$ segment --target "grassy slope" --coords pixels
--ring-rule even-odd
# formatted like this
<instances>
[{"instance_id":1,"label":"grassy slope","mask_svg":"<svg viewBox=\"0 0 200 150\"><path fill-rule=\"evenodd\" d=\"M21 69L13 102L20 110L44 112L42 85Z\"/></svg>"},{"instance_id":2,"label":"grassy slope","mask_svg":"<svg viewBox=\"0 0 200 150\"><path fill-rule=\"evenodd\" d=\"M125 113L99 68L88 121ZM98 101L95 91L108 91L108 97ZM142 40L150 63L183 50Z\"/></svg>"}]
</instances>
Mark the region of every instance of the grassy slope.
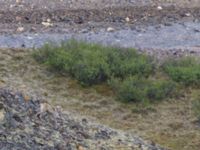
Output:
<instances>
[{"instance_id":1,"label":"grassy slope","mask_svg":"<svg viewBox=\"0 0 200 150\"><path fill-rule=\"evenodd\" d=\"M97 118L99 122L109 125L112 127L135 132L142 136L144 138L150 139L166 147L177 150L183 149L184 150L197 150L200 146L200 132L199 128L195 122L196 119L193 114L191 109L192 103L192 95L195 95L200 92L199 90L196 91L188 89L181 98L168 101L164 101L158 104L151 105L148 109L138 109L138 106L131 104L123 104L114 100L112 92L110 91L108 87L103 85L92 88L83 89L74 81L68 78L57 75L50 72L43 66L39 66L29 55L29 51L18 50L0 50L0 86L8 86L21 91L28 92L33 95L39 95L50 101L54 105L61 105L64 109L73 111L80 114Z\"/></svg>"}]
</instances>

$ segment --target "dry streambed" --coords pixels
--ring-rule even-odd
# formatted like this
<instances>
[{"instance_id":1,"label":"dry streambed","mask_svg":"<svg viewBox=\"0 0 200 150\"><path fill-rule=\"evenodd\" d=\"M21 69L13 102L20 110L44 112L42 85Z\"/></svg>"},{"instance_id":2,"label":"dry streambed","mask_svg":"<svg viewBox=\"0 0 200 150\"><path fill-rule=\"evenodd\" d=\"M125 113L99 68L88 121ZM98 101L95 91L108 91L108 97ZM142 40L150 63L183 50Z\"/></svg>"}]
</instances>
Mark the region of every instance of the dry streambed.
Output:
<instances>
[{"instance_id":1,"label":"dry streambed","mask_svg":"<svg viewBox=\"0 0 200 150\"><path fill-rule=\"evenodd\" d=\"M123 47L132 47L137 48L148 53L162 56L167 55L181 55L185 54L189 55L191 54L196 55L200 55L199 45L200 41L200 32L199 23L189 22L183 24L174 24L170 26L162 26L158 27L152 26L141 28L143 27L138 27L138 29L132 29L118 30L111 32L106 31L106 29L101 29L101 31L96 33L97 32L77 33L68 33L64 34L58 33L27 33L15 34L7 35L9 34L0 35L0 41L1 47L8 48L19 48L24 47L28 48L39 47L43 45L44 43L54 41L52 42L58 43L71 39L71 38L84 40L90 42L94 42L103 44L108 45L115 45Z\"/></svg>"},{"instance_id":2,"label":"dry streambed","mask_svg":"<svg viewBox=\"0 0 200 150\"><path fill-rule=\"evenodd\" d=\"M193 91L188 89L179 100L175 99L164 101L158 104L154 104L146 109L136 109L140 106L133 104L123 104L116 101L111 91L105 86L96 86L92 88L83 89L74 81L70 79L53 73L43 66L38 65L32 58L30 55L30 50L16 49L1 49L0 54L1 59L0 64L0 86L12 88L21 91L25 94L28 93L28 95L36 98L41 97L53 105L61 105L65 111L66 110L85 116L90 116L92 120L120 129L134 133L143 137L144 138L162 145L163 146L172 149L184 149L186 150L191 149L198 150L200 145L199 141L200 135L199 128L192 110L192 100L194 95L198 94L199 90Z\"/></svg>"}]
</instances>

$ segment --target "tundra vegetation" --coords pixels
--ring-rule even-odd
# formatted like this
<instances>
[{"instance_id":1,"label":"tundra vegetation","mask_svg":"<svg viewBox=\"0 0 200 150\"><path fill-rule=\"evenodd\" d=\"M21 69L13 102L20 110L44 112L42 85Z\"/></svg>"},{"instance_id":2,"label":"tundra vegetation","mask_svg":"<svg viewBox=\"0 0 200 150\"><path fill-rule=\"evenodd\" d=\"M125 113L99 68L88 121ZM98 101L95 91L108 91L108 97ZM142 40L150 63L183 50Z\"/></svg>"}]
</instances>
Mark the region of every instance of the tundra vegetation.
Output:
<instances>
[{"instance_id":1,"label":"tundra vegetation","mask_svg":"<svg viewBox=\"0 0 200 150\"><path fill-rule=\"evenodd\" d=\"M197 59L189 57L174 59L168 59L160 65L155 58L139 53L134 49L130 48L110 47L97 44L84 42L82 41L71 40L67 42L63 42L61 45L51 44L47 44L33 52L33 56L37 61L48 66L53 70L66 76L70 76L78 81L84 87L92 86L106 83L112 89L115 94L117 99L124 102L132 102L148 104L178 96L181 91L190 88L200 88L200 61ZM195 112L200 116L199 100L194 106Z\"/></svg>"}]
</instances>

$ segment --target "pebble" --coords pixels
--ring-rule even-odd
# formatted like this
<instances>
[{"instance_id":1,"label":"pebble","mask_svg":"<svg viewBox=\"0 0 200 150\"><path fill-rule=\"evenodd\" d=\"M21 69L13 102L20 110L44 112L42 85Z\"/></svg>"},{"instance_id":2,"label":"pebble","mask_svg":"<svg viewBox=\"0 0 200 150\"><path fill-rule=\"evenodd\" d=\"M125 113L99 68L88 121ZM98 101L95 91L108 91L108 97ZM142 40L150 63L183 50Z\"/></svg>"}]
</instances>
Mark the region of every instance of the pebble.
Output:
<instances>
[{"instance_id":1,"label":"pebble","mask_svg":"<svg viewBox=\"0 0 200 150\"><path fill-rule=\"evenodd\" d=\"M125 18L126 22L130 22L130 18L128 17Z\"/></svg>"},{"instance_id":2,"label":"pebble","mask_svg":"<svg viewBox=\"0 0 200 150\"><path fill-rule=\"evenodd\" d=\"M19 16L16 16L16 21L21 21L23 19Z\"/></svg>"},{"instance_id":3,"label":"pebble","mask_svg":"<svg viewBox=\"0 0 200 150\"><path fill-rule=\"evenodd\" d=\"M162 10L163 8L160 6L157 7L158 10Z\"/></svg>"},{"instance_id":4,"label":"pebble","mask_svg":"<svg viewBox=\"0 0 200 150\"><path fill-rule=\"evenodd\" d=\"M190 17L192 15L190 13L186 13L185 16Z\"/></svg>"},{"instance_id":5,"label":"pebble","mask_svg":"<svg viewBox=\"0 0 200 150\"><path fill-rule=\"evenodd\" d=\"M107 30L107 32L114 32L116 30L112 27L108 27Z\"/></svg>"},{"instance_id":6,"label":"pebble","mask_svg":"<svg viewBox=\"0 0 200 150\"><path fill-rule=\"evenodd\" d=\"M48 22L42 22L42 26L43 25L46 27L52 27L54 25L52 23Z\"/></svg>"},{"instance_id":7,"label":"pebble","mask_svg":"<svg viewBox=\"0 0 200 150\"><path fill-rule=\"evenodd\" d=\"M49 24L51 21L51 19L48 18L47 21Z\"/></svg>"},{"instance_id":8,"label":"pebble","mask_svg":"<svg viewBox=\"0 0 200 150\"><path fill-rule=\"evenodd\" d=\"M17 30L17 32L23 32L24 31L24 27L18 27Z\"/></svg>"}]
</instances>

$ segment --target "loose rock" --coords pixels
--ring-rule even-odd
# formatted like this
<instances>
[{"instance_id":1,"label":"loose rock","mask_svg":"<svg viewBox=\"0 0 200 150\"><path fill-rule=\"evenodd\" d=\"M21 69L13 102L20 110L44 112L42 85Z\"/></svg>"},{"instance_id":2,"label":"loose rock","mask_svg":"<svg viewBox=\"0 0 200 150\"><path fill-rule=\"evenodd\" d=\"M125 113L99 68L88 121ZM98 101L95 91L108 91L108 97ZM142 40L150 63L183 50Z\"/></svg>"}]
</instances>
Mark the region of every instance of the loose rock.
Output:
<instances>
[{"instance_id":1,"label":"loose rock","mask_svg":"<svg viewBox=\"0 0 200 150\"><path fill-rule=\"evenodd\" d=\"M43 25L46 27L52 27L54 25L52 23L48 22L42 22L42 26Z\"/></svg>"},{"instance_id":2,"label":"loose rock","mask_svg":"<svg viewBox=\"0 0 200 150\"><path fill-rule=\"evenodd\" d=\"M23 32L24 31L24 27L18 27L17 30L17 32Z\"/></svg>"},{"instance_id":3,"label":"loose rock","mask_svg":"<svg viewBox=\"0 0 200 150\"><path fill-rule=\"evenodd\" d=\"M114 28L110 27L108 27L107 30L107 32L114 32L116 30Z\"/></svg>"},{"instance_id":4,"label":"loose rock","mask_svg":"<svg viewBox=\"0 0 200 150\"><path fill-rule=\"evenodd\" d=\"M104 126L91 123L86 123L85 119L76 119L70 114L65 114L59 111L57 107L56 108L50 107L50 105L38 99L36 100L29 98L31 100L26 101L23 93L17 92L13 92L7 89L0 89L0 148L6 150L25 149L34 150L38 149L43 150L69 150L73 149L84 150L99 150L103 148L105 150L115 149L116 150L122 147L127 150L137 146L137 150L161 150L162 148L148 143L135 136L126 134L120 131L116 131ZM49 109L45 109L46 105Z\"/></svg>"}]
</instances>

